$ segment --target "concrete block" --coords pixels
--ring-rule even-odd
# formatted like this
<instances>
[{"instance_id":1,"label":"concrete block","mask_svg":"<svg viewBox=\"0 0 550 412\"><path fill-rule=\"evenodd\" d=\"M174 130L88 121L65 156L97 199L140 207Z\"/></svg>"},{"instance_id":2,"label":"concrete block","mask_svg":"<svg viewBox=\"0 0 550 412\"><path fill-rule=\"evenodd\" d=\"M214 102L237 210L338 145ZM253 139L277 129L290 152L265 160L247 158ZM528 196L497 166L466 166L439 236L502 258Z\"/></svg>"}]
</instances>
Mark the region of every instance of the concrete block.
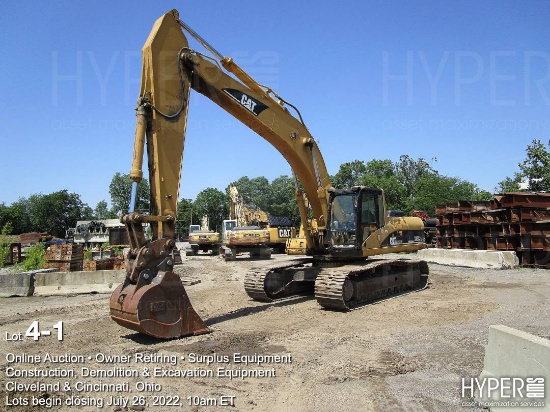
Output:
<instances>
[{"instance_id":1,"label":"concrete block","mask_svg":"<svg viewBox=\"0 0 550 412\"><path fill-rule=\"evenodd\" d=\"M452 249L442 249L432 248L419 250L417 253L418 258L429 262L447 265L477 268L502 269L509 269L519 267L519 260L514 251L498 251L476 250Z\"/></svg>"},{"instance_id":2,"label":"concrete block","mask_svg":"<svg viewBox=\"0 0 550 412\"><path fill-rule=\"evenodd\" d=\"M24 273L16 273L1 275L0 278L0 297L25 296L32 296L34 289L34 272L26 272Z\"/></svg>"},{"instance_id":3,"label":"concrete block","mask_svg":"<svg viewBox=\"0 0 550 412\"><path fill-rule=\"evenodd\" d=\"M499 388L491 392L491 397L487 396L487 387L482 391L476 391L476 399L480 402L484 402L486 406L490 406L490 411L509 411L512 406L514 411L550 411L550 340L502 325L491 325L489 331L488 345L486 346L483 371L480 376L481 383L489 378L493 378L493 385L505 383L506 386L516 386L508 389ZM541 392L540 380L534 384L539 386L533 386L530 395L528 386L518 389L524 384L529 384L529 379L536 379L543 379L543 387ZM545 403L543 407L535 407L534 403ZM504 381L500 378L511 378ZM539 395L544 396L534 396L535 392Z\"/></svg>"},{"instance_id":4,"label":"concrete block","mask_svg":"<svg viewBox=\"0 0 550 412\"><path fill-rule=\"evenodd\" d=\"M52 272L54 269L44 269L32 271L15 273L11 273L0 275L0 297L16 297L32 296L34 291L34 287L35 275L38 273L43 273Z\"/></svg>"},{"instance_id":5,"label":"concrete block","mask_svg":"<svg viewBox=\"0 0 550 412\"><path fill-rule=\"evenodd\" d=\"M34 296L62 295L92 293L112 293L116 287L124 281L126 274L125 270L102 270L91 272L87 271L71 272L59 272L40 274L36 274L35 281Z\"/></svg>"}]
</instances>

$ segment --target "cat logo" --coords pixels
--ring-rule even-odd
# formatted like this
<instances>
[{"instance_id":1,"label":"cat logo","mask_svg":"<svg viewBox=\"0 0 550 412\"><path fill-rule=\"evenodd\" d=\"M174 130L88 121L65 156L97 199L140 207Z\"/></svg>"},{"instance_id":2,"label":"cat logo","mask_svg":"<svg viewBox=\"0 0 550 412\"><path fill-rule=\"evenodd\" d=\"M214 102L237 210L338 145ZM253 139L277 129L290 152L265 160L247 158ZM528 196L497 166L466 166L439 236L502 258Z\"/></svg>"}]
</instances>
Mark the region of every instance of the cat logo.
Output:
<instances>
[{"instance_id":1,"label":"cat logo","mask_svg":"<svg viewBox=\"0 0 550 412\"><path fill-rule=\"evenodd\" d=\"M254 108L256 105L256 103L250 97L243 93L240 101L243 106L253 113L254 113Z\"/></svg>"},{"instance_id":2,"label":"cat logo","mask_svg":"<svg viewBox=\"0 0 550 412\"><path fill-rule=\"evenodd\" d=\"M269 107L255 98L250 96L243 92L235 89L225 88L223 91L254 115L257 116L263 111Z\"/></svg>"},{"instance_id":3,"label":"cat logo","mask_svg":"<svg viewBox=\"0 0 550 412\"><path fill-rule=\"evenodd\" d=\"M279 238L290 238L291 236L291 229L289 228L278 228L278 234Z\"/></svg>"}]
</instances>

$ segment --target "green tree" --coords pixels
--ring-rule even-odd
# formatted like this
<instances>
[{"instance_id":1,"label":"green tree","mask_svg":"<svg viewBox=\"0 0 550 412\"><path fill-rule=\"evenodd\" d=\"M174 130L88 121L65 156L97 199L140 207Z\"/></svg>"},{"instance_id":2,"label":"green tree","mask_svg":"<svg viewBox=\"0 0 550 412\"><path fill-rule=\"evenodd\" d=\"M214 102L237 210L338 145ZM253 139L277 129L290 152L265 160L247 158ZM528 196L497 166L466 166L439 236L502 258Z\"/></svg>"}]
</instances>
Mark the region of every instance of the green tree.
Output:
<instances>
[{"instance_id":1,"label":"green tree","mask_svg":"<svg viewBox=\"0 0 550 412\"><path fill-rule=\"evenodd\" d=\"M3 226L8 219L8 211L9 207L4 204L6 203L3 202L1 203L0 204L0 228Z\"/></svg>"},{"instance_id":2,"label":"green tree","mask_svg":"<svg viewBox=\"0 0 550 412\"><path fill-rule=\"evenodd\" d=\"M406 190L403 184L399 180L398 176L396 173L396 165L390 160L387 159L383 160L373 160L367 163L365 173L359 180L359 184L367 187L383 189L385 194L386 202L388 210L404 210L406 206L405 201L406 197Z\"/></svg>"},{"instance_id":3,"label":"green tree","mask_svg":"<svg viewBox=\"0 0 550 412\"><path fill-rule=\"evenodd\" d=\"M228 196L219 190L214 188L207 188L199 193L194 203L195 209L199 218L205 215L207 215L209 219L210 229L217 230L221 230L222 221L228 216L228 210L229 200Z\"/></svg>"},{"instance_id":4,"label":"green tree","mask_svg":"<svg viewBox=\"0 0 550 412\"><path fill-rule=\"evenodd\" d=\"M10 219L10 210L9 206L6 206L5 203L0 203L0 231L7 223L11 224Z\"/></svg>"},{"instance_id":5,"label":"green tree","mask_svg":"<svg viewBox=\"0 0 550 412\"><path fill-rule=\"evenodd\" d=\"M293 177L282 175L272 181L269 187L268 194L268 205L263 209L268 215L289 217L293 221L295 225L299 225L300 221L300 218L298 206L295 195L295 185Z\"/></svg>"},{"instance_id":6,"label":"green tree","mask_svg":"<svg viewBox=\"0 0 550 412\"><path fill-rule=\"evenodd\" d=\"M522 190L535 191L550 191L550 153L543 143L539 139L535 139L526 147L526 157L518 166L520 170L514 173L513 177L507 177L499 183L495 190L498 193L522 191ZM523 181L527 181L527 187L523 190L520 185ZM550 147L550 140L547 145Z\"/></svg>"},{"instance_id":7,"label":"green tree","mask_svg":"<svg viewBox=\"0 0 550 412\"><path fill-rule=\"evenodd\" d=\"M0 228L7 223L10 223L13 230L12 234L19 234L29 232L33 229L30 220L29 205L28 200L24 198L21 198L7 207L4 203L0 204Z\"/></svg>"},{"instance_id":8,"label":"green tree","mask_svg":"<svg viewBox=\"0 0 550 412\"><path fill-rule=\"evenodd\" d=\"M395 173L400 183L404 186L407 199L410 201L414 199L417 193L417 189L419 180L431 174L437 173L425 159L421 158L415 160L407 155L401 155L398 162L395 165Z\"/></svg>"},{"instance_id":9,"label":"green tree","mask_svg":"<svg viewBox=\"0 0 550 412\"><path fill-rule=\"evenodd\" d=\"M44 265L45 257L45 248L44 244L39 242L28 248L27 247L25 260L21 264L23 269L27 271L31 270L42 269Z\"/></svg>"},{"instance_id":10,"label":"green tree","mask_svg":"<svg viewBox=\"0 0 550 412\"><path fill-rule=\"evenodd\" d=\"M65 238L66 229L75 227L78 220L89 218L91 215L91 208L82 202L78 194L68 192L66 189L46 195L38 194L34 194L29 197L30 220L34 230L47 232L57 237Z\"/></svg>"},{"instance_id":11,"label":"green tree","mask_svg":"<svg viewBox=\"0 0 550 412\"><path fill-rule=\"evenodd\" d=\"M354 186L360 185L360 182L367 170L367 167L363 161L358 160L354 160L354 161L341 164L338 172L334 176L331 180L332 185L336 188L342 189L346 189L350 188Z\"/></svg>"},{"instance_id":12,"label":"green tree","mask_svg":"<svg viewBox=\"0 0 550 412\"><path fill-rule=\"evenodd\" d=\"M245 176L238 179L234 184L237 188L245 204L252 206L256 206L265 211L269 208L270 203L269 190L270 185L268 179L262 176L253 178L251 179Z\"/></svg>"},{"instance_id":13,"label":"green tree","mask_svg":"<svg viewBox=\"0 0 550 412\"><path fill-rule=\"evenodd\" d=\"M188 235L189 231L189 227L194 221L198 223L195 224L200 224L200 220L201 216L199 216L191 199L181 199L178 203L177 216L176 231L178 237L183 237Z\"/></svg>"},{"instance_id":14,"label":"green tree","mask_svg":"<svg viewBox=\"0 0 550 412\"><path fill-rule=\"evenodd\" d=\"M0 268L4 267L8 256L10 252L11 243L8 239L8 234L9 236L12 232L11 222L8 222L1 227L0 236Z\"/></svg>"},{"instance_id":15,"label":"green tree","mask_svg":"<svg viewBox=\"0 0 550 412\"><path fill-rule=\"evenodd\" d=\"M550 154L544 144L539 140L535 139L526 149L527 157L519 166L522 175L526 177L529 191L546 191L550 190Z\"/></svg>"},{"instance_id":16,"label":"green tree","mask_svg":"<svg viewBox=\"0 0 550 412\"><path fill-rule=\"evenodd\" d=\"M250 179L246 176L239 179L233 183L236 187L245 204L250 207L258 207L269 215L289 217L297 226L300 221L299 211L295 196L295 187L294 178L285 175L281 175L273 180L271 183L263 176ZM229 185L225 192L228 193Z\"/></svg>"},{"instance_id":17,"label":"green tree","mask_svg":"<svg viewBox=\"0 0 550 412\"><path fill-rule=\"evenodd\" d=\"M502 181L498 183L498 185L495 189L496 193L514 192L518 192L522 190L520 185L522 181L522 177L519 173L515 173L514 178L507 177Z\"/></svg>"},{"instance_id":18,"label":"green tree","mask_svg":"<svg viewBox=\"0 0 550 412\"><path fill-rule=\"evenodd\" d=\"M100 200L102 201L99 201L94 209L93 214L93 219L99 220L112 219L117 217L116 213L114 213L114 211L108 209L108 205L106 201L104 200Z\"/></svg>"},{"instance_id":19,"label":"green tree","mask_svg":"<svg viewBox=\"0 0 550 412\"><path fill-rule=\"evenodd\" d=\"M117 172L113 177L109 186L109 193L111 197L112 212L119 216L127 213L129 209L132 183L128 174L122 174ZM149 211L150 199L150 189L147 179L142 179L142 181L138 184L137 189L135 211Z\"/></svg>"},{"instance_id":20,"label":"green tree","mask_svg":"<svg viewBox=\"0 0 550 412\"><path fill-rule=\"evenodd\" d=\"M489 200L493 197L491 193L481 190L474 184L455 177L442 176L436 173L431 173L424 176L418 180L416 189L417 195L409 204L405 212L410 213L414 210L424 210L433 217L436 205L459 201L460 200Z\"/></svg>"},{"instance_id":21,"label":"green tree","mask_svg":"<svg viewBox=\"0 0 550 412\"><path fill-rule=\"evenodd\" d=\"M333 186L337 188L349 188L358 185L384 190L388 210L397 209L409 214L416 209L426 210L430 214L434 214L436 205L461 200L487 200L491 198L491 194L478 188L475 184L456 178L440 175L429 162L422 158L414 159L407 155L402 155L396 163L386 159L381 160L375 159L366 163L360 160L356 160L342 164L337 172L331 179ZM281 176L269 184L265 177L251 179L245 176L235 182L241 196L246 204L258 206L268 214L292 217L295 222L299 222L299 213L294 194L294 182L292 178L285 176Z\"/></svg>"}]
</instances>

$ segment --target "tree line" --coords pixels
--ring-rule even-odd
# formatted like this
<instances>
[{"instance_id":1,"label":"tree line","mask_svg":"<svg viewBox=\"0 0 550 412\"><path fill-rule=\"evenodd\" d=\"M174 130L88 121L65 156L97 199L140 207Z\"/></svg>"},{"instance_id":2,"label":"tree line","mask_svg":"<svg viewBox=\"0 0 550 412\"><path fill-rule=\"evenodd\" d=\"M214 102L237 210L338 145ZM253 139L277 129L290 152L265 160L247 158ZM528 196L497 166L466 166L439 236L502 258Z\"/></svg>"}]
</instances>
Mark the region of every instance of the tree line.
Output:
<instances>
[{"instance_id":1,"label":"tree line","mask_svg":"<svg viewBox=\"0 0 550 412\"><path fill-rule=\"evenodd\" d=\"M414 159L407 155L402 155L396 162L388 159L367 161L356 160L342 164L336 174L330 178L334 188L346 188L358 185L384 189L388 210L397 209L409 214L414 210L423 210L434 216L436 205L463 200L490 200L494 194L481 189L471 182L440 174L435 167L436 159L427 160L423 158ZM78 194L63 190L48 194L33 194L26 198L21 198L9 205L0 202L0 232L7 234L18 234L28 232L46 232L61 238L65 237L66 229L75 227L77 220L101 220L118 217L128 211L131 183L128 174L115 173L109 186L110 209L106 200L102 200L93 208L83 202ZM262 176L250 178L244 175L234 183L245 203L251 207L257 207L274 216L289 216L297 226L300 220L295 194L295 182L293 177L283 175L271 181ZM546 146L539 140L535 139L527 147L525 160L518 164L519 170L499 183L495 189L497 193L525 190L530 191L550 191L550 140ZM206 188L199 193L195 199L181 199L178 204L177 224L179 236L186 236L190 224L200 224L203 216L208 216L210 229L220 230L223 219L227 219L229 212L228 182L225 192L215 188ZM145 212L149 210L150 194L148 181L144 179L138 186L135 210Z\"/></svg>"},{"instance_id":2,"label":"tree line","mask_svg":"<svg viewBox=\"0 0 550 412\"><path fill-rule=\"evenodd\" d=\"M116 218L127 212L130 201L131 183L128 175L116 173L111 180L109 191L112 206L109 210L107 200L99 201L94 209L82 201L80 195L76 193L72 193L65 189L48 194L33 194L28 197L23 197L9 205L0 202L0 233L6 234L18 234L30 232L45 232L59 238L65 238L67 228L74 228L78 220L100 220ZM149 185L145 179L138 184L137 197L137 210L144 211L149 209Z\"/></svg>"}]
</instances>

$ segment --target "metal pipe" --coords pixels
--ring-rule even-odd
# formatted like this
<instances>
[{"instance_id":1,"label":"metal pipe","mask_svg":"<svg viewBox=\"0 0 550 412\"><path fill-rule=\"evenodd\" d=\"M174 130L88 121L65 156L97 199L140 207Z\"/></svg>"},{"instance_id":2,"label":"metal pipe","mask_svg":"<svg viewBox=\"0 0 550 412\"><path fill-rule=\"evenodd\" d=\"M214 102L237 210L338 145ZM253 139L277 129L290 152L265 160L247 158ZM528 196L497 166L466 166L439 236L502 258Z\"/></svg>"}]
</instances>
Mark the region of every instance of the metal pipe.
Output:
<instances>
[{"instance_id":1,"label":"metal pipe","mask_svg":"<svg viewBox=\"0 0 550 412\"><path fill-rule=\"evenodd\" d=\"M307 209L304 200L303 193L299 190L295 190L295 197L298 204L299 212L300 212L301 224L304 230L304 234L306 241L306 250L313 250L313 243L312 232L311 234L307 214Z\"/></svg>"},{"instance_id":2,"label":"metal pipe","mask_svg":"<svg viewBox=\"0 0 550 412\"><path fill-rule=\"evenodd\" d=\"M178 20L179 24L192 36L207 49L217 57L220 61L224 58L222 54L220 53L215 49L205 40L197 33L185 23L181 20Z\"/></svg>"},{"instance_id":3,"label":"metal pipe","mask_svg":"<svg viewBox=\"0 0 550 412\"><path fill-rule=\"evenodd\" d=\"M137 187L138 183L135 181L133 181L132 184L131 193L131 197L129 207L129 213L133 213L135 209L137 193Z\"/></svg>"},{"instance_id":4,"label":"metal pipe","mask_svg":"<svg viewBox=\"0 0 550 412\"><path fill-rule=\"evenodd\" d=\"M136 126L132 167L130 173L130 179L134 182L141 182L143 175L142 168L145 143L145 139L147 124L147 108L141 103L136 110Z\"/></svg>"},{"instance_id":5,"label":"metal pipe","mask_svg":"<svg viewBox=\"0 0 550 412\"><path fill-rule=\"evenodd\" d=\"M181 20L177 20L184 30L185 30L215 56L220 61L224 68L233 74L252 90L265 97L274 101L267 91L239 66L234 62L232 58L225 57L220 53L197 33L185 23Z\"/></svg>"}]
</instances>

